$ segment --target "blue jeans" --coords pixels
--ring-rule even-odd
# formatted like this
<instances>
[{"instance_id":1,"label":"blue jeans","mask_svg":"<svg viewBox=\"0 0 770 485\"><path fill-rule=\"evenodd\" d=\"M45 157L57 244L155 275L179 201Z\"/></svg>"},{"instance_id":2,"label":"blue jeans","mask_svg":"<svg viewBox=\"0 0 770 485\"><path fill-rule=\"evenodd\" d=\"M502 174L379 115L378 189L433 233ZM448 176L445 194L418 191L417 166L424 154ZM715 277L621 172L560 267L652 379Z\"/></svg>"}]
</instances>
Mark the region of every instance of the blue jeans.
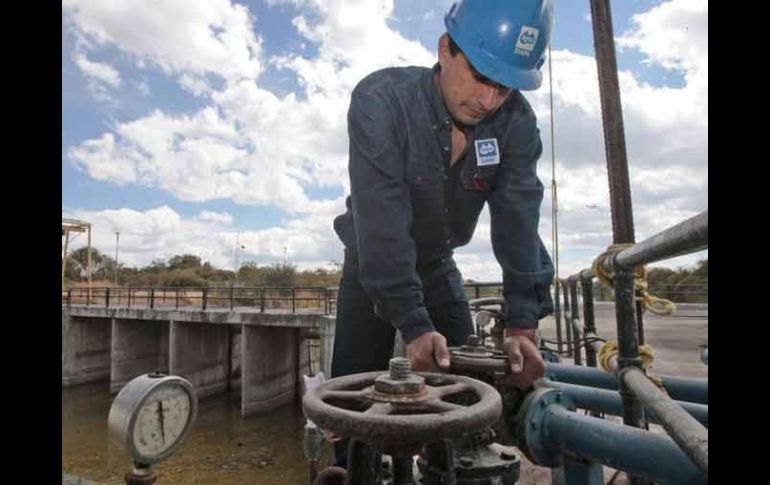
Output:
<instances>
[{"instance_id":1,"label":"blue jeans","mask_svg":"<svg viewBox=\"0 0 770 485\"><path fill-rule=\"evenodd\" d=\"M376 316L373 310L373 304L359 282L357 262L346 254L337 300L336 326L331 374L331 378L373 371L387 371L389 361L393 353L395 329L390 323ZM468 303L465 297L461 274L452 261L448 261L436 274L423 276L423 291L427 309L437 331L447 338L447 346L459 346L466 343L467 339L474 331ZM347 467L347 453L348 439L335 443L335 466Z\"/></svg>"}]
</instances>

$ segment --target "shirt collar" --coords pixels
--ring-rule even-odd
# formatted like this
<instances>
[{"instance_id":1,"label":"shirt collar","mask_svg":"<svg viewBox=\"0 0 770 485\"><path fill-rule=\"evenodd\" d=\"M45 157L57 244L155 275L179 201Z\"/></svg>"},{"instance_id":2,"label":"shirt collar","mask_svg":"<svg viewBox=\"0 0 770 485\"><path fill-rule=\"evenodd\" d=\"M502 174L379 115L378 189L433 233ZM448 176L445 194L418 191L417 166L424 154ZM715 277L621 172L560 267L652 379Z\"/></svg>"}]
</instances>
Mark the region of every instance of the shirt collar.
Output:
<instances>
[{"instance_id":1,"label":"shirt collar","mask_svg":"<svg viewBox=\"0 0 770 485\"><path fill-rule=\"evenodd\" d=\"M430 105L434 124L436 128L443 126L447 127L451 125L451 117L445 105L435 80L435 76L440 70L440 66L437 62L430 71L426 73L423 79L423 88Z\"/></svg>"}]
</instances>

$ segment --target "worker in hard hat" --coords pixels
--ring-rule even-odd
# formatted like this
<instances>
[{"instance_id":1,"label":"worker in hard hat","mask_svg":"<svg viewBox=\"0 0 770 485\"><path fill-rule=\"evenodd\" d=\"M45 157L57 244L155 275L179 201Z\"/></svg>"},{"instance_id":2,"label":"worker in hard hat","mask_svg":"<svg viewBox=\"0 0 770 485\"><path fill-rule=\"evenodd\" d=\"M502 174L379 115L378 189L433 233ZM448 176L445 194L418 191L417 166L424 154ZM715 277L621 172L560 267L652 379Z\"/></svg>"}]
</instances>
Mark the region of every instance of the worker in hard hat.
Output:
<instances>
[{"instance_id":1,"label":"worker in hard hat","mask_svg":"<svg viewBox=\"0 0 770 485\"><path fill-rule=\"evenodd\" d=\"M554 274L552 262L539 236L538 226L543 187L535 171L543 148L534 113L521 91L538 89L553 23L552 0L466 0L455 3L445 17L446 32L438 39L438 62L432 67L386 68L367 75L353 90L348 114L350 194L346 212L335 219L334 228L345 246L345 258L339 292L331 377L386 369L393 350L394 332L400 330L413 370L434 371L449 368L448 346L462 345L474 330L460 272L453 258L453 250L470 242L483 206L489 205L493 251L502 271L506 312L505 346L515 383L524 389L544 374L545 364L533 340L540 319L553 312L549 289Z\"/></svg>"}]
</instances>

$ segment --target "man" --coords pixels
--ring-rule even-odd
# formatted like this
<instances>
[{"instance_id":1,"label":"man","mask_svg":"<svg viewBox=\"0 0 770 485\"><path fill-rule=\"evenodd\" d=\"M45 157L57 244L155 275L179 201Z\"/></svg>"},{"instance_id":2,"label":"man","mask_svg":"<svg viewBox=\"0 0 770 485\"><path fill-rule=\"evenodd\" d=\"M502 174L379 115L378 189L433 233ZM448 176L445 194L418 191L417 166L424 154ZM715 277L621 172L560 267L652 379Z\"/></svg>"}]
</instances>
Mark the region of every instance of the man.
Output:
<instances>
[{"instance_id":1,"label":"man","mask_svg":"<svg viewBox=\"0 0 770 485\"><path fill-rule=\"evenodd\" d=\"M460 272L452 258L453 249L469 243L485 202L490 208L492 246L503 273L503 294L507 306L505 344L515 385L524 388L544 375L545 365L533 340L539 320L553 311L549 288L553 275L552 263L537 232L543 187L535 172L542 147L534 113L520 91L539 88L542 78L540 73L553 24L551 0L465 0L454 4L445 18L447 31L438 41L438 62L433 69L417 67L391 68L377 71L364 78L352 92L348 118L351 194L347 201L347 212L335 218L335 228L346 249L338 302L332 377L387 369L396 329L401 332L413 370L428 371L446 370L450 365L447 345L460 346L474 330Z\"/></svg>"}]
</instances>

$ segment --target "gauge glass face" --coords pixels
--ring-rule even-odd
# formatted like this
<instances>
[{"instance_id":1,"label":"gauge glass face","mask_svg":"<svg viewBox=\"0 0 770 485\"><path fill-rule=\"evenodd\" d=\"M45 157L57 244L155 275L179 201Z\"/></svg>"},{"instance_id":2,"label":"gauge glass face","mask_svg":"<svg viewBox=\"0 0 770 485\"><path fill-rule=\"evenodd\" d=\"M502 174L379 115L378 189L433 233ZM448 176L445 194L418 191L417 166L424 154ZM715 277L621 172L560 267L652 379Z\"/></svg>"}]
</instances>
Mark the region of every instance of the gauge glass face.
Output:
<instances>
[{"instance_id":1,"label":"gauge glass face","mask_svg":"<svg viewBox=\"0 0 770 485\"><path fill-rule=\"evenodd\" d=\"M159 387L145 400L136 418L133 437L134 445L140 454L150 457L163 453L176 444L183 432L191 416L191 405L189 393L181 386L177 384Z\"/></svg>"}]
</instances>

